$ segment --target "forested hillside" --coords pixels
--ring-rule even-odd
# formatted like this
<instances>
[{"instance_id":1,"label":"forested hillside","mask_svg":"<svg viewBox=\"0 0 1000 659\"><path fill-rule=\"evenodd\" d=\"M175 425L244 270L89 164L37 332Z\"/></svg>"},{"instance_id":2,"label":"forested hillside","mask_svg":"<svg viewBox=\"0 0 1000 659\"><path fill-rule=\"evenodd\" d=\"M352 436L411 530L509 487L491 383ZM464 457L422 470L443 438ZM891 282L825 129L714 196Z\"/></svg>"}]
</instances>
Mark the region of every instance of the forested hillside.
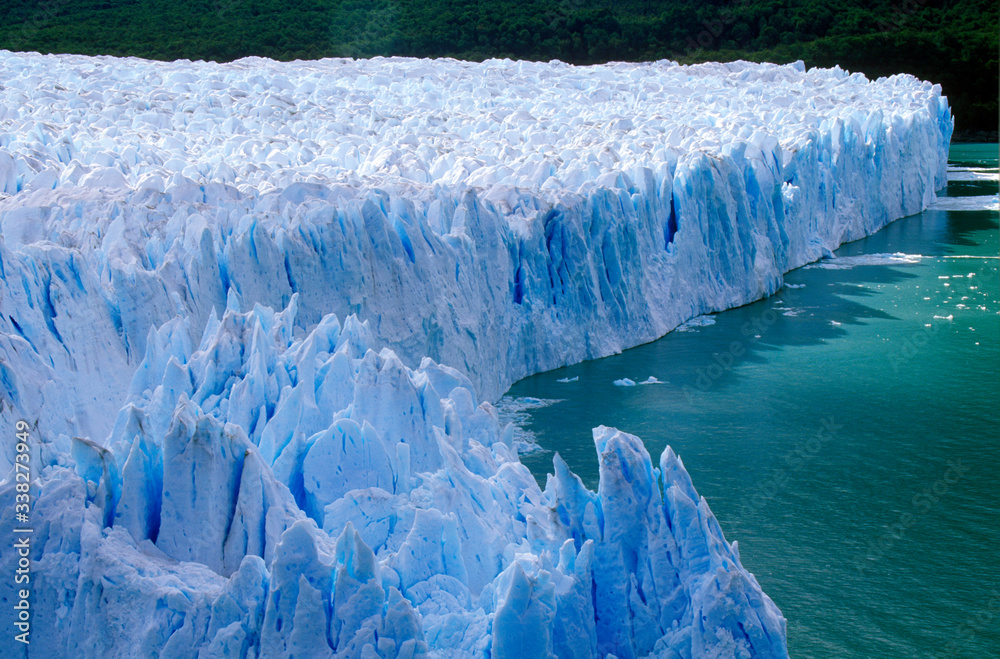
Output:
<instances>
[{"instance_id":1,"label":"forested hillside","mask_svg":"<svg viewBox=\"0 0 1000 659\"><path fill-rule=\"evenodd\" d=\"M4 18L0 24L0 49L62 53L132 55L155 59L206 59L225 61L253 54L282 60L342 56L402 55L423 57L556 59L574 63L671 58L682 62L745 59L785 62L803 59L807 65L836 65L874 77L904 71L942 84L951 101L959 130L997 130L998 83L998 7L995 0L735 0L420 0L103 0L2 0Z\"/></svg>"}]
</instances>

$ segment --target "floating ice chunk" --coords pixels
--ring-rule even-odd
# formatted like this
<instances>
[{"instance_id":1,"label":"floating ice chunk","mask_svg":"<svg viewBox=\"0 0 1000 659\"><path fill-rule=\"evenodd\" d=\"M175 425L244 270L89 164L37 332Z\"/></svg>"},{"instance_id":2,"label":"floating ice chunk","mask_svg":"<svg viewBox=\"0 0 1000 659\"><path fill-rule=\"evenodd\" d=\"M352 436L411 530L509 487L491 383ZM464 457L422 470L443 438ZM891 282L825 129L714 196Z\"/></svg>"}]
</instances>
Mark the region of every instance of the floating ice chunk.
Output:
<instances>
[{"instance_id":1,"label":"floating ice chunk","mask_svg":"<svg viewBox=\"0 0 1000 659\"><path fill-rule=\"evenodd\" d=\"M997 195L979 195L977 196L943 197L938 197L927 207L931 210L962 211L993 210L993 211L1000 210L1000 200Z\"/></svg>"},{"instance_id":2,"label":"floating ice chunk","mask_svg":"<svg viewBox=\"0 0 1000 659\"><path fill-rule=\"evenodd\" d=\"M566 377L558 379L557 382L562 383L568 383L575 382L579 381L579 376L575 376L571 378L570 377Z\"/></svg>"},{"instance_id":3,"label":"floating ice chunk","mask_svg":"<svg viewBox=\"0 0 1000 659\"><path fill-rule=\"evenodd\" d=\"M637 383L643 385L654 384L662 384L663 382L654 376L650 376L645 380Z\"/></svg>"},{"instance_id":4,"label":"floating ice chunk","mask_svg":"<svg viewBox=\"0 0 1000 659\"><path fill-rule=\"evenodd\" d=\"M996 181L1000 180L1000 175L995 169L983 168L961 167L948 167L947 177L949 182L984 181Z\"/></svg>"},{"instance_id":5,"label":"floating ice chunk","mask_svg":"<svg viewBox=\"0 0 1000 659\"><path fill-rule=\"evenodd\" d=\"M925 257L921 255L898 253L881 253L854 256L836 257L825 259L817 263L808 265L804 269L831 269L835 270L846 269L862 266L906 265L919 263Z\"/></svg>"},{"instance_id":6,"label":"floating ice chunk","mask_svg":"<svg viewBox=\"0 0 1000 659\"><path fill-rule=\"evenodd\" d=\"M616 386L625 387L629 387L636 386L636 382L634 380L627 378L623 378L614 381L613 384Z\"/></svg>"},{"instance_id":7,"label":"floating ice chunk","mask_svg":"<svg viewBox=\"0 0 1000 659\"><path fill-rule=\"evenodd\" d=\"M674 331L679 332L695 331L699 328L713 326L716 322L714 315L699 315L679 325Z\"/></svg>"}]
</instances>

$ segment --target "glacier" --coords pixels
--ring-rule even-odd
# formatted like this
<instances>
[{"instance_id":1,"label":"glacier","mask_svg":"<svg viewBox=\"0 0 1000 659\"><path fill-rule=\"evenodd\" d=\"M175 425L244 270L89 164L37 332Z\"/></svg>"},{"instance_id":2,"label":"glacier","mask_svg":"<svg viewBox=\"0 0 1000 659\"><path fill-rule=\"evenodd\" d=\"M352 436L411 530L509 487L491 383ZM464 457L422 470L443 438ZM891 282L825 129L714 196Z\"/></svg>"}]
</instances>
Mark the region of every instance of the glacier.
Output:
<instances>
[{"instance_id":1,"label":"glacier","mask_svg":"<svg viewBox=\"0 0 1000 659\"><path fill-rule=\"evenodd\" d=\"M610 354L659 337L690 320L775 293L784 273L931 204L947 180L946 155L954 122L940 87L903 75L873 81L841 70L740 62L683 66L670 62L575 67L561 63L387 59L279 63L253 57L226 64L0 52L0 437L2 529L14 529L16 421L31 424L31 645L0 639L4 656L319 657L787 657L785 619L741 561L676 455L668 448L656 463L636 437L602 426L591 437L600 459L600 486L592 492L557 458L543 489L517 458L517 427L502 424L492 402L522 376ZM5 629L14 629L13 591L0 588ZM0 563L13 576L19 556L4 539Z\"/></svg>"}]
</instances>

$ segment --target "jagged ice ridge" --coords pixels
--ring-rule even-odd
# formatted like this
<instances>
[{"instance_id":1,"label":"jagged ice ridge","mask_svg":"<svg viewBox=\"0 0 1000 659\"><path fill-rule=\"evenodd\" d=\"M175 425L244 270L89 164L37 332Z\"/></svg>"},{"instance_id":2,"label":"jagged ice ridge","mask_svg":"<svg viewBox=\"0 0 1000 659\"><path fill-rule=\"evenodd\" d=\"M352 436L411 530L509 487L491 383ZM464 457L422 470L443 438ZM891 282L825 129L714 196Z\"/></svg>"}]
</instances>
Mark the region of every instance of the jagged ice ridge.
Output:
<instances>
[{"instance_id":1,"label":"jagged ice ridge","mask_svg":"<svg viewBox=\"0 0 1000 659\"><path fill-rule=\"evenodd\" d=\"M940 88L904 75L872 81L840 71L742 63L682 67L670 62L574 67L559 63L385 59L279 63L254 58L223 64L0 53L0 433L11 438L16 418L33 422L34 624L31 653L43 656L356 657L677 657L786 656L785 620L749 574L670 448L655 465L637 438L609 428L594 429L602 479L595 494L557 459L544 491L516 458L513 427L501 428L491 401L524 375L615 352L658 337L692 317L748 302L778 290L784 273L931 203L944 183L952 120ZM0 501L13 502L13 475L0 482ZM11 574L17 559L5 544L0 562ZM4 655L25 651L5 636ZM0 460L9 469L14 453L5 443ZM2 523L11 529L13 507L5 504Z\"/></svg>"}]
</instances>

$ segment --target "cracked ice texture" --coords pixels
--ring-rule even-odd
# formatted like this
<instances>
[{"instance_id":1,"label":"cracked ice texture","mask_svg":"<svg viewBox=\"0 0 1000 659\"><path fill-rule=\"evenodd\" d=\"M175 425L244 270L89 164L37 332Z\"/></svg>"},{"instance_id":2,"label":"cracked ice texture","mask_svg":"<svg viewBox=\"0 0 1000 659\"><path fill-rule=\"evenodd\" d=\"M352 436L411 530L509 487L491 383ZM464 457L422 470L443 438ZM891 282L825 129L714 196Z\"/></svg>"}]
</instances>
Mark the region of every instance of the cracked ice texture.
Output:
<instances>
[{"instance_id":1,"label":"cracked ice texture","mask_svg":"<svg viewBox=\"0 0 1000 659\"><path fill-rule=\"evenodd\" d=\"M0 431L11 437L16 418L35 420L36 628L32 650L47 656L495 656L785 656L784 619L748 572L669 448L655 466L638 439L608 428L594 430L602 470L598 492L589 492L559 459L544 491L520 463L489 402L523 375L610 353L656 338L692 316L748 302L777 290L783 273L926 206L943 183L952 118L939 88L904 75L874 82L840 71L739 63L681 67L669 62L579 68L561 64L390 60L277 63L253 58L226 65L0 53ZM14 496L10 477L0 487L4 501Z\"/></svg>"}]
</instances>

